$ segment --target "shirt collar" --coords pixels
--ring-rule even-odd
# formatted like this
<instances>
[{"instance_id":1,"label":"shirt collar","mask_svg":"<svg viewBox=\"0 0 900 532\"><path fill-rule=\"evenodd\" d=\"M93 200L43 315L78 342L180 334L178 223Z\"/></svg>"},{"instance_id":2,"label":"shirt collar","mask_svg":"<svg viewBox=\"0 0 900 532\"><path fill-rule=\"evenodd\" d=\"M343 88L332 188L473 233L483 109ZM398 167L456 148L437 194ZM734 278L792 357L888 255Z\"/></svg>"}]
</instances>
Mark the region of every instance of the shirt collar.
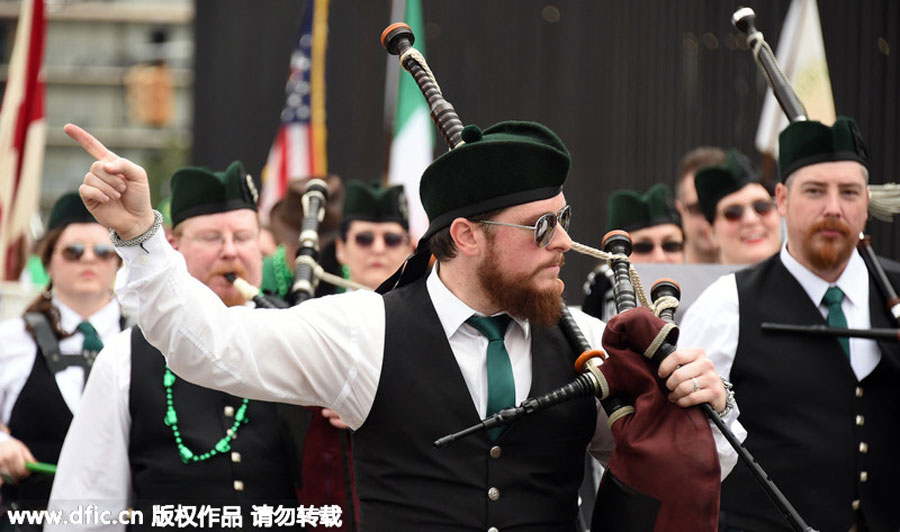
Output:
<instances>
[{"instance_id":1,"label":"shirt collar","mask_svg":"<svg viewBox=\"0 0 900 532\"><path fill-rule=\"evenodd\" d=\"M438 275L438 264L432 270L426 281L426 286L433 305L446 335L447 339L455 334L468 318L475 314L483 316L483 314L471 308L448 289ZM519 325L528 339L529 333L529 321L513 317L513 321Z\"/></svg>"},{"instance_id":2,"label":"shirt collar","mask_svg":"<svg viewBox=\"0 0 900 532\"><path fill-rule=\"evenodd\" d=\"M87 319L102 337L105 332L109 331L114 323L116 331L119 327L119 320L121 315L119 305L116 299L112 298L109 303ZM54 295L53 301L53 305L60 310L60 326L65 331L75 331L77 326L85 320L75 311L66 305Z\"/></svg>"},{"instance_id":3,"label":"shirt collar","mask_svg":"<svg viewBox=\"0 0 900 532\"><path fill-rule=\"evenodd\" d=\"M854 305L863 305L868 299L868 273L864 262L858 251L854 250L847 265L835 283L842 291L849 302ZM832 285L811 271L795 259L787 250L787 242L782 246L780 257L785 267L797 280L814 303L820 305L827 289Z\"/></svg>"}]
</instances>

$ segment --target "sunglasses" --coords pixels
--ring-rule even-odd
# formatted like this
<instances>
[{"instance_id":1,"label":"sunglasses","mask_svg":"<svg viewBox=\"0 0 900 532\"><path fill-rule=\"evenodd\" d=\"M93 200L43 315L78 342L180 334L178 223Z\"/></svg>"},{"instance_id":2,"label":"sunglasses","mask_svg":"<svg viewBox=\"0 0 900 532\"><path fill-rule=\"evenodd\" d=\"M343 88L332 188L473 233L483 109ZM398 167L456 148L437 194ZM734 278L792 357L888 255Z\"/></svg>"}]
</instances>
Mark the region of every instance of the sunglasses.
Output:
<instances>
[{"instance_id":1,"label":"sunglasses","mask_svg":"<svg viewBox=\"0 0 900 532\"><path fill-rule=\"evenodd\" d=\"M387 232L381 235L385 245L388 248L396 248L402 245L408 241L407 235L401 233ZM369 231L365 231L356 234L353 238L356 244L363 248L367 248L373 245L376 238L376 233Z\"/></svg>"},{"instance_id":2,"label":"sunglasses","mask_svg":"<svg viewBox=\"0 0 900 532\"><path fill-rule=\"evenodd\" d=\"M750 207L760 216L764 216L773 210L775 206L774 202L770 200L756 200L750 206L742 205L730 205L723 210L722 213L726 220L733 222L737 222L743 219L745 207Z\"/></svg>"},{"instance_id":3,"label":"sunglasses","mask_svg":"<svg viewBox=\"0 0 900 532\"><path fill-rule=\"evenodd\" d=\"M78 262L84 254L86 250L85 244L79 243L73 243L67 245L62 249L61 254L64 259L70 262ZM116 253L113 246L108 244L95 244L92 246L94 256L101 260L109 260L116 256Z\"/></svg>"},{"instance_id":4,"label":"sunglasses","mask_svg":"<svg viewBox=\"0 0 900 532\"><path fill-rule=\"evenodd\" d=\"M645 254L649 254L658 246L662 248L665 253L675 253L682 252L684 248L684 242L680 241L666 241L660 244L652 242L636 242L632 244L632 253L641 255Z\"/></svg>"},{"instance_id":5,"label":"sunglasses","mask_svg":"<svg viewBox=\"0 0 900 532\"><path fill-rule=\"evenodd\" d=\"M479 222L485 224L513 227L530 230L534 231L534 241L539 248L546 247L552 240L556 233L556 228L560 226L567 231L569 227L572 213L571 206L567 205L557 213L546 213L539 218L533 226L514 224L487 220Z\"/></svg>"}]
</instances>

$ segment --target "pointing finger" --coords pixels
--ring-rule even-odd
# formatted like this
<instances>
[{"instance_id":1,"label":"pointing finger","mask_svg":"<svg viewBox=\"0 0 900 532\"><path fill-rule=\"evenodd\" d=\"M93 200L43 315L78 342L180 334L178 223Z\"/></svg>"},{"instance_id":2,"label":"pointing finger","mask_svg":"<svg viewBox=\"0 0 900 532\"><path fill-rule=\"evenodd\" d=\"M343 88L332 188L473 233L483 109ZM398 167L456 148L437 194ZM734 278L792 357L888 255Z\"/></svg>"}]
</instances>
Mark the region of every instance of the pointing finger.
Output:
<instances>
[{"instance_id":1,"label":"pointing finger","mask_svg":"<svg viewBox=\"0 0 900 532\"><path fill-rule=\"evenodd\" d=\"M92 135L77 125L71 124L65 124L64 129L65 133L78 143L85 151L97 160L108 161L114 161L118 156L106 147Z\"/></svg>"}]
</instances>

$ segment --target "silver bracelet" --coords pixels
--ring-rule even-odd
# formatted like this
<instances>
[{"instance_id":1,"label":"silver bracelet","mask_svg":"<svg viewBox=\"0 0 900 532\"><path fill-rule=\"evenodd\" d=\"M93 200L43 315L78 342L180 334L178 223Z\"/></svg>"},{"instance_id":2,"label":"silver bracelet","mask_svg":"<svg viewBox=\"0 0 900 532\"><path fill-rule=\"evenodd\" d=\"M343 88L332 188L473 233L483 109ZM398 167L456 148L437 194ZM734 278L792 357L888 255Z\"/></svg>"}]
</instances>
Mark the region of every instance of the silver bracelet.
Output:
<instances>
[{"instance_id":1,"label":"silver bracelet","mask_svg":"<svg viewBox=\"0 0 900 532\"><path fill-rule=\"evenodd\" d=\"M726 404L724 409L717 414L722 418L726 417L736 405L735 399L735 395L732 383L723 377L720 376L722 383L726 393Z\"/></svg>"},{"instance_id":2,"label":"silver bracelet","mask_svg":"<svg viewBox=\"0 0 900 532\"><path fill-rule=\"evenodd\" d=\"M117 247L128 247L141 245L143 250L142 244L148 240L162 227L163 217L159 211L154 209L153 211L154 217L154 222L150 229L137 237L127 240L122 240L114 229L110 229L110 237L113 243Z\"/></svg>"}]
</instances>

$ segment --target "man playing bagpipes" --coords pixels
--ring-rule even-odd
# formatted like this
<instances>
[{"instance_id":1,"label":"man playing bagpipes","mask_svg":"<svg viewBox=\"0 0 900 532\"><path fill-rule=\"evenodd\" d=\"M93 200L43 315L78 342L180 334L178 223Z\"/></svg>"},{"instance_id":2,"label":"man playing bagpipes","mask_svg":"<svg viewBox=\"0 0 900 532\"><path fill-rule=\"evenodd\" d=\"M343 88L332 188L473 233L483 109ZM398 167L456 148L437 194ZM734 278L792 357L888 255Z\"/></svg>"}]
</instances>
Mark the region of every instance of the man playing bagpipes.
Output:
<instances>
[{"instance_id":1,"label":"man playing bagpipes","mask_svg":"<svg viewBox=\"0 0 900 532\"><path fill-rule=\"evenodd\" d=\"M900 427L900 345L866 339L777 334L760 330L761 321L863 329L892 326L884 299L856 248L869 208L867 152L855 121L841 116L831 127L812 121L796 121L780 133L779 170L781 181L776 188L777 209L786 221L787 241L777 254L755 266L724 277L711 285L689 309L682 324L682 342L705 347L722 375L731 380L741 401L741 420L748 432L746 445L813 528L825 531L898 530L900 517L894 501L900 470L896 452ZM788 530L787 525L750 476L749 470L740 463L722 486L722 524L725 530ZM889 272L895 285L900 279L900 272Z\"/></svg>"},{"instance_id":2,"label":"man playing bagpipes","mask_svg":"<svg viewBox=\"0 0 900 532\"><path fill-rule=\"evenodd\" d=\"M572 368L576 354L556 324L561 313L559 269L571 241L566 231L571 213L561 189L571 162L566 147L547 127L529 122L503 122L483 131L471 125L462 136L466 143L436 159L424 173L420 190L431 224L417 253L406 263L400 287L383 294L362 291L311 300L289 309L252 311L227 307L205 286L188 275L182 259L153 227L145 170L117 156L84 131L69 125L66 130L96 159L81 188L82 197L97 218L116 232L129 275L120 295L137 300L138 320L149 341L163 352L173 372L196 383L254 399L322 405L337 411L353 432L362 530L574 530L577 489L582 478L584 449L589 447L605 462L614 446L605 415L593 397L572 400L524 419L510 427L479 434L439 450L431 443L449 431L475 423L497 410L564 385L579 375ZM669 390L668 400L684 407L708 402L717 411L726 410L726 390L701 349L680 349L668 357L658 370ZM573 312L589 340L598 346L605 325L598 320ZM736 458L724 443L714 466L725 475ZM437 266L426 276L423 266L432 252L437 258Z\"/></svg>"}]
</instances>

